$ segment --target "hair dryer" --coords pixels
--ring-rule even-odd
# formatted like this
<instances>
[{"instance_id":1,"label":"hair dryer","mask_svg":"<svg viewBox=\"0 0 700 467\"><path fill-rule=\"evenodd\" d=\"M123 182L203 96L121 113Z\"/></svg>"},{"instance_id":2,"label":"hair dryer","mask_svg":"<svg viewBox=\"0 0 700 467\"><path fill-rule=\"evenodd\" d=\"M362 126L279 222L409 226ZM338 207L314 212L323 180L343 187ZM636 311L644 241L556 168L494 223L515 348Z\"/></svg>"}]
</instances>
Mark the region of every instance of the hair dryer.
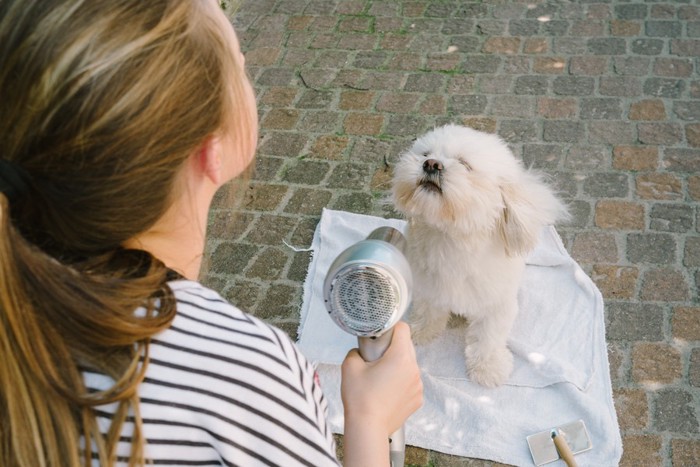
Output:
<instances>
[{"instance_id":1,"label":"hair dryer","mask_svg":"<svg viewBox=\"0 0 700 467\"><path fill-rule=\"evenodd\" d=\"M393 327L401 318L411 304L412 276L409 264L404 255L406 240L399 231L391 227L381 227L376 229L365 239L351 246L342 252L331 265L324 282L324 301L330 316L337 325L347 332L358 337L358 345L360 354L365 361L373 361L381 357L391 343ZM404 466L405 443L403 426L389 438L392 467Z\"/></svg>"}]
</instances>

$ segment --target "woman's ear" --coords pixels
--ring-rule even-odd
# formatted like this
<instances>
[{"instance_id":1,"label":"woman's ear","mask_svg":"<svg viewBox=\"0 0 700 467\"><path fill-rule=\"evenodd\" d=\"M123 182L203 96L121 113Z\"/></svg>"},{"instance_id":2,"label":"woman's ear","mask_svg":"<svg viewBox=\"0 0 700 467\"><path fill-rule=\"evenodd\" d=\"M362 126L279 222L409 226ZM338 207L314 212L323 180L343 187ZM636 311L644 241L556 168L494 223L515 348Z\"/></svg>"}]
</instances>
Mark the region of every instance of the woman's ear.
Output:
<instances>
[{"instance_id":1,"label":"woman's ear","mask_svg":"<svg viewBox=\"0 0 700 467\"><path fill-rule=\"evenodd\" d=\"M204 142L200 146L197 151L195 158L197 167L201 174L217 186L222 185L225 181L223 170L222 157L220 139L213 135L206 138Z\"/></svg>"}]
</instances>

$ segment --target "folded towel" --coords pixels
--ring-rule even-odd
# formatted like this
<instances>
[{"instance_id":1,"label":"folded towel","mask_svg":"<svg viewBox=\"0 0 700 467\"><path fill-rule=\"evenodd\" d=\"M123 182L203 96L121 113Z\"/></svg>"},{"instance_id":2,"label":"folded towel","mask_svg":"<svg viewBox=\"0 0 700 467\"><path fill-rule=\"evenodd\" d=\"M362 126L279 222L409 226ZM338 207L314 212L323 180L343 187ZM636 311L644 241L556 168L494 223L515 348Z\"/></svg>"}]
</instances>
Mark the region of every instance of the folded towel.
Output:
<instances>
[{"instance_id":1,"label":"folded towel","mask_svg":"<svg viewBox=\"0 0 700 467\"><path fill-rule=\"evenodd\" d=\"M575 456L579 465L612 466L618 464L622 453L622 444L613 402L606 347L602 297L595 285L568 254L554 228L543 229L536 249L530 254L518 296L520 311L507 344L514 354L514 369L506 384L490 390L468 380L464 361L463 322L455 318L440 339L416 348L424 386L424 406L407 421L405 428L407 444L458 456L488 459L513 465L534 465L526 440L529 435L580 419L585 421L594 449ZM341 251L364 238L378 226L392 226L404 232L406 222L324 209L312 243L313 255L305 284L298 343L303 353L317 365L323 388L329 402L331 430L342 434L343 426L339 365L349 350L357 345L356 338L342 331L329 317L323 302L323 281L330 265Z\"/></svg>"}]
</instances>

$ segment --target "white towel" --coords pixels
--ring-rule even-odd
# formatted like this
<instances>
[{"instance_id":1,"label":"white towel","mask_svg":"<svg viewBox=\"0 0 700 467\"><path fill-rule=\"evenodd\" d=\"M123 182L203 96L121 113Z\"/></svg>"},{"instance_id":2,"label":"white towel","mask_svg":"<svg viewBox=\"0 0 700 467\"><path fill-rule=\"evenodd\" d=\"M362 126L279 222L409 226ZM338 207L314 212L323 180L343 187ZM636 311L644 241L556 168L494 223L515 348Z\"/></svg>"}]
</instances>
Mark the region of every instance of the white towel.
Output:
<instances>
[{"instance_id":1,"label":"white towel","mask_svg":"<svg viewBox=\"0 0 700 467\"><path fill-rule=\"evenodd\" d=\"M606 347L602 297L595 285L568 254L554 228L549 227L542 230L539 244L529 257L519 295L520 311L508 342L514 356L514 370L505 385L495 389L487 389L469 381L466 375L462 325L458 321L441 337L428 345L416 347L424 385L424 406L409 418L405 426L407 444L458 456L487 459L520 466L534 465L526 440L529 435L581 419L585 422L594 448L575 457L581 466L613 466L618 464L622 453L622 443L613 402ZM298 344L304 354L317 365L323 389L329 402L331 430L342 434L343 424L339 366L349 349L357 346L356 338L342 331L329 317L323 302L323 281L330 265L341 251L364 238L377 227L387 225L405 231L405 222L325 209L312 241L313 257L305 284Z\"/></svg>"}]
</instances>

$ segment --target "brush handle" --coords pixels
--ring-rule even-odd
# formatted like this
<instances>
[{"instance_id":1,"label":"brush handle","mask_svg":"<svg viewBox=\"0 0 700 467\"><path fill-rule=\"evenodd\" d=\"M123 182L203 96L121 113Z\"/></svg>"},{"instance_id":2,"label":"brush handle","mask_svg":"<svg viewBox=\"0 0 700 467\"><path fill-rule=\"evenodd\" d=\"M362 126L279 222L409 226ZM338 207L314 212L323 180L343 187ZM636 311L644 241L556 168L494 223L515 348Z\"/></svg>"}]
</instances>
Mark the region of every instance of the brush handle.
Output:
<instances>
[{"instance_id":1,"label":"brush handle","mask_svg":"<svg viewBox=\"0 0 700 467\"><path fill-rule=\"evenodd\" d=\"M370 362L379 359L383 355L390 344L393 336L393 327L379 337L358 337L358 349L360 354L365 361ZM405 456L405 445L404 428L403 426L389 436L390 452L390 463L391 467L403 467Z\"/></svg>"},{"instance_id":2,"label":"brush handle","mask_svg":"<svg viewBox=\"0 0 700 467\"><path fill-rule=\"evenodd\" d=\"M566 463L568 467L577 467L577 464L574 458L574 455L564 437L555 433L552 434L552 439L559 454L562 460Z\"/></svg>"}]
</instances>

